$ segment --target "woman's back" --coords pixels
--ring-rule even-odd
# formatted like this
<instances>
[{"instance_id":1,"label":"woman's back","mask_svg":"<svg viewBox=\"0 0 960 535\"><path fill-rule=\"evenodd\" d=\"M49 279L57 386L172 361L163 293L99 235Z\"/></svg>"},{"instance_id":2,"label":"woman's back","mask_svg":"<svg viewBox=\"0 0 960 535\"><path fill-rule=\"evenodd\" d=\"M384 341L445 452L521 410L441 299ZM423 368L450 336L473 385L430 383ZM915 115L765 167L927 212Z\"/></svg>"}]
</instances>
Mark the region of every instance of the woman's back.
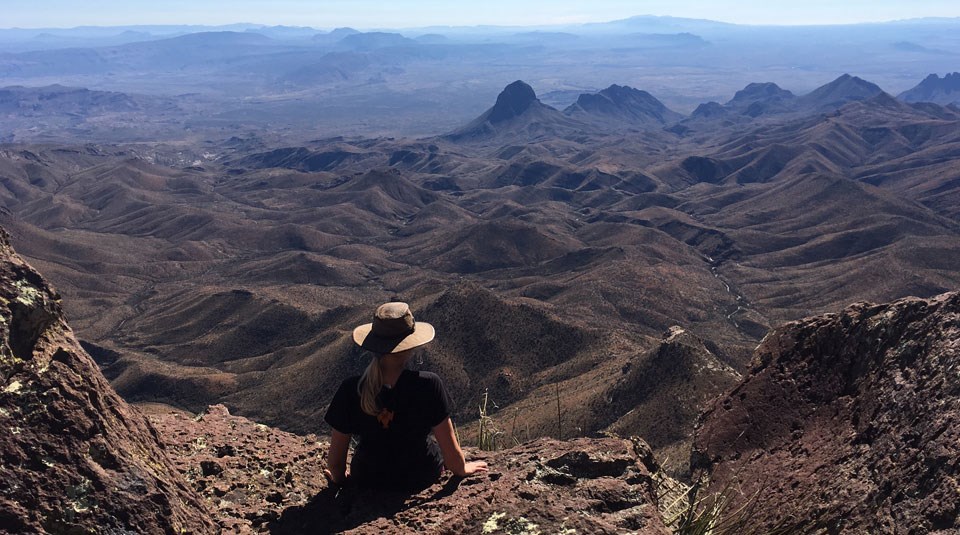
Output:
<instances>
[{"instance_id":1,"label":"woman's back","mask_svg":"<svg viewBox=\"0 0 960 535\"><path fill-rule=\"evenodd\" d=\"M486 462L466 462L450 418L452 403L439 377L431 372L417 372L406 369L414 349L433 340L435 331L431 324L415 321L408 305L401 302L390 302L377 307L373 321L353 329L353 338L356 344L374 354L363 375L349 378L341 384L328 408L325 419L332 429L327 475L334 484L343 484L347 478L346 461L351 437L357 435L358 442L351 464L351 478L364 486L391 487L407 489L425 487L436 481L444 465L460 477L487 470Z\"/></svg>"},{"instance_id":2,"label":"woman's back","mask_svg":"<svg viewBox=\"0 0 960 535\"><path fill-rule=\"evenodd\" d=\"M439 377L431 372L404 370L393 387L383 386L377 399L382 412L376 417L367 414L361 409L358 388L359 376L349 378L343 382L330 405L325 419L334 429L357 436L358 441L350 471L360 484L374 483L401 486L435 480L443 465L443 458L436 442L430 434L433 428L449 416L452 403Z\"/></svg>"}]
</instances>

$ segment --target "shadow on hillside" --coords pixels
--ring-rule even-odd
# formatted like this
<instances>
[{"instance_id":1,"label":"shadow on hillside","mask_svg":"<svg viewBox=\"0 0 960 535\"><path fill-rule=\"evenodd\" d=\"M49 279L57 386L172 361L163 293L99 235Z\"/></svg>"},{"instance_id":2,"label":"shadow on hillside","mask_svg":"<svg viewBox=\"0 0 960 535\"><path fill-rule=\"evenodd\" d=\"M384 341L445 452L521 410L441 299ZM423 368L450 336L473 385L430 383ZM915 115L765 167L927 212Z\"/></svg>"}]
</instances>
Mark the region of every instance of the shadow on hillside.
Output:
<instances>
[{"instance_id":1,"label":"shadow on hillside","mask_svg":"<svg viewBox=\"0 0 960 535\"><path fill-rule=\"evenodd\" d=\"M291 507L284 510L279 518L268 525L268 532L273 535L326 534L339 533L380 518L389 518L401 511L451 495L458 487L463 478L453 477L441 484L435 485L421 492L360 489L350 486L341 489L327 488L320 492L304 505Z\"/></svg>"}]
</instances>

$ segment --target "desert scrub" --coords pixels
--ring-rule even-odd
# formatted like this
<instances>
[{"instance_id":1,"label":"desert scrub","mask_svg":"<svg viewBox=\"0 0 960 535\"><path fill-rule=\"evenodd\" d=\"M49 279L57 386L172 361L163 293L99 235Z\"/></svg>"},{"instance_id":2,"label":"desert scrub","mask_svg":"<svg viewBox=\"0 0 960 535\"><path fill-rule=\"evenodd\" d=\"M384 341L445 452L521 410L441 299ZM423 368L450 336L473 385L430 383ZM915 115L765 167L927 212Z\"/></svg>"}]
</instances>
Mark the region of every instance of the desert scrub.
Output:
<instances>
[{"instance_id":1,"label":"desert scrub","mask_svg":"<svg viewBox=\"0 0 960 535\"><path fill-rule=\"evenodd\" d=\"M488 409L489 393L485 390L483 396L482 401L479 407L479 412L477 444L478 448L485 451L494 451L500 448L500 444L502 433L495 426L493 420L489 415Z\"/></svg>"},{"instance_id":2,"label":"desert scrub","mask_svg":"<svg viewBox=\"0 0 960 535\"><path fill-rule=\"evenodd\" d=\"M656 486L659 509L665 524L677 535L798 535L805 532L798 526L784 523L771 530L760 530L750 525L757 503L756 499L760 491L750 496L745 497L742 490L730 485L717 492L704 494L699 491L706 483L700 478L692 485L687 485L668 476L661 469L652 475Z\"/></svg>"}]
</instances>

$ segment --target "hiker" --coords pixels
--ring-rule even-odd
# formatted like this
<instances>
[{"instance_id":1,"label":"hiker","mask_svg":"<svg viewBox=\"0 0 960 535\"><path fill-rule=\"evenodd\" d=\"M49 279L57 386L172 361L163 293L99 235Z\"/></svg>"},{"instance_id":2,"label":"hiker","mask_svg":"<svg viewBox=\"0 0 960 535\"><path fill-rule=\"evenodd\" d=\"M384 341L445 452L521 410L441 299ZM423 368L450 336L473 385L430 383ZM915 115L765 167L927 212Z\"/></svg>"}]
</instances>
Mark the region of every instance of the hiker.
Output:
<instances>
[{"instance_id":1,"label":"hiker","mask_svg":"<svg viewBox=\"0 0 960 535\"><path fill-rule=\"evenodd\" d=\"M435 373L410 370L406 367L416 348L430 342L435 336L435 327L425 322L415 322L408 304L400 302L389 302L378 307L372 322L353 329L353 339L357 345L375 354L363 375L348 378L340 385L327 410L324 420L333 428L326 475L334 485L342 485L348 478L359 486L404 490L420 490L436 482L444 466L459 477L487 471L487 462L467 462L456 437L450 417L452 402L440 378ZM353 435L359 437L348 473L346 465L348 448Z\"/></svg>"}]
</instances>

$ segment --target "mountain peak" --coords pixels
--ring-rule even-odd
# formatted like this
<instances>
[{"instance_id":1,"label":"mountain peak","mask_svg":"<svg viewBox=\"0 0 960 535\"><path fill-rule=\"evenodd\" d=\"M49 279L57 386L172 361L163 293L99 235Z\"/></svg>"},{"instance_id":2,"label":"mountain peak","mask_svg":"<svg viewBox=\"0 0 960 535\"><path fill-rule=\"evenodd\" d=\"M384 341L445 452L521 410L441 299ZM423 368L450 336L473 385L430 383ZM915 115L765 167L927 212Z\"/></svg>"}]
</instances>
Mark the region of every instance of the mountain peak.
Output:
<instances>
[{"instance_id":1,"label":"mountain peak","mask_svg":"<svg viewBox=\"0 0 960 535\"><path fill-rule=\"evenodd\" d=\"M946 105L960 101L960 72L947 73L942 79L937 73L930 74L916 86L900 94L898 98L908 103L923 102L933 102L939 104Z\"/></svg>"},{"instance_id":2,"label":"mountain peak","mask_svg":"<svg viewBox=\"0 0 960 535\"><path fill-rule=\"evenodd\" d=\"M536 94L531 86L520 80L517 80L504 88L498 96L495 104L491 110L488 120L492 123L496 123L504 121L520 115L530 107L534 102L538 102Z\"/></svg>"},{"instance_id":3,"label":"mountain peak","mask_svg":"<svg viewBox=\"0 0 960 535\"><path fill-rule=\"evenodd\" d=\"M852 75L845 73L836 79L816 89L810 93L800 98L807 106L815 108L836 108L848 102L865 100L883 93L882 89L875 84Z\"/></svg>"},{"instance_id":4,"label":"mountain peak","mask_svg":"<svg viewBox=\"0 0 960 535\"><path fill-rule=\"evenodd\" d=\"M523 81L517 80L504 88L498 96L495 104L476 119L465 126L444 136L451 141L487 139L501 135L529 137L544 135L556 136L581 131L586 125L565 116L557 110L540 102L532 88Z\"/></svg>"},{"instance_id":5,"label":"mountain peak","mask_svg":"<svg viewBox=\"0 0 960 535\"><path fill-rule=\"evenodd\" d=\"M660 125L679 120L682 116L668 108L661 102L648 92L627 86L622 86L614 84L596 93L586 93L579 96L577 101L563 112L567 115L587 114L609 116L634 123L650 122Z\"/></svg>"},{"instance_id":6,"label":"mountain peak","mask_svg":"<svg viewBox=\"0 0 960 535\"><path fill-rule=\"evenodd\" d=\"M764 83L751 83L746 86L742 90L738 91L728 104L747 103L751 103L757 100L775 98L787 99L795 97L793 93L787 90L780 88L777 84L770 82Z\"/></svg>"}]
</instances>

